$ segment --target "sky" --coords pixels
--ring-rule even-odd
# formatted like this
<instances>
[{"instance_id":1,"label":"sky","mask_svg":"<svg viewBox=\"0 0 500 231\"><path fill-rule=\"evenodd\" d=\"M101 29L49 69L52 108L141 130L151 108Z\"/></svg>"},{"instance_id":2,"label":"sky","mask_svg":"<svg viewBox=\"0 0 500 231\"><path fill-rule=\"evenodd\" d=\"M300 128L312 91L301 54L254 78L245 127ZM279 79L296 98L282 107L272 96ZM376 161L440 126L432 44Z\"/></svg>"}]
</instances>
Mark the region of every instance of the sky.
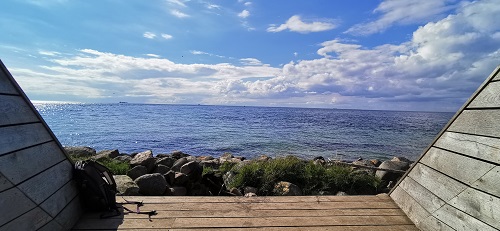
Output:
<instances>
[{"instance_id":1,"label":"sky","mask_svg":"<svg viewBox=\"0 0 500 231\"><path fill-rule=\"evenodd\" d=\"M322 0L69 0L2 0L0 11L0 58L31 100L94 103L114 103L122 101L137 103L229 105L420 111L457 111L500 62L500 0L461 1L457 0L384 0L356 1Z\"/></svg>"}]
</instances>

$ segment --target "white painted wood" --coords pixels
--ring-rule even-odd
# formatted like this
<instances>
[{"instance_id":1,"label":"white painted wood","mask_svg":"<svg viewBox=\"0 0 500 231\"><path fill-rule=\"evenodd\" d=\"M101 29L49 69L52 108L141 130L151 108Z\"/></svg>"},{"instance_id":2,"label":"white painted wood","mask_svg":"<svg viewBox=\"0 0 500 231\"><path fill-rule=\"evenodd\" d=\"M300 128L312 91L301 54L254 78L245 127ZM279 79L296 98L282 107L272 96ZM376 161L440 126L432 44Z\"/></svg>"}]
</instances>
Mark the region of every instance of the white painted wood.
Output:
<instances>
[{"instance_id":1,"label":"white painted wood","mask_svg":"<svg viewBox=\"0 0 500 231\"><path fill-rule=\"evenodd\" d=\"M0 129L0 155L17 150L30 146L53 140L52 138L41 123L36 123L34 124L29 124L16 126L2 127Z\"/></svg>"},{"instance_id":2,"label":"white painted wood","mask_svg":"<svg viewBox=\"0 0 500 231\"><path fill-rule=\"evenodd\" d=\"M478 219L500 230L500 198L492 196L472 188L469 188L450 201L451 205Z\"/></svg>"},{"instance_id":3,"label":"white painted wood","mask_svg":"<svg viewBox=\"0 0 500 231\"><path fill-rule=\"evenodd\" d=\"M0 167L6 178L10 180L12 183L17 184L27 179L52 166L66 158L55 142L51 142L36 146L6 155L0 156Z\"/></svg>"},{"instance_id":4,"label":"white painted wood","mask_svg":"<svg viewBox=\"0 0 500 231\"><path fill-rule=\"evenodd\" d=\"M13 187L13 185L2 173L1 171L0 173L0 192L1 192L12 187ZM2 169L1 166L0 169Z\"/></svg>"},{"instance_id":5,"label":"white painted wood","mask_svg":"<svg viewBox=\"0 0 500 231\"><path fill-rule=\"evenodd\" d=\"M494 195L498 197L500 197L500 166L497 166L491 170L479 179L472 184L474 187L481 190Z\"/></svg>"},{"instance_id":6,"label":"white painted wood","mask_svg":"<svg viewBox=\"0 0 500 231\"><path fill-rule=\"evenodd\" d=\"M390 194L396 204L400 207L416 226L420 228L421 224L425 219L431 215L427 210L423 207L413 198L404 190L400 187L398 187Z\"/></svg>"},{"instance_id":7,"label":"white painted wood","mask_svg":"<svg viewBox=\"0 0 500 231\"><path fill-rule=\"evenodd\" d=\"M495 165L491 164L467 157L446 151L439 149L435 148L431 148L424 156L421 160L421 164L422 163L440 171L466 184L470 185L486 173L495 167Z\"/></svg>"},{"instance_id":8,"label":"white painted wood","mask_svg":"<svg viewBox=\"0 0 500 231\"><path fill-rule=\"evenodd\" d=\"M464 110L451 125L448 130L450 131L467 133L471 134L482 135L487 136L500 137L500 109L490 110Z\"/></svg>"},{"instance_id":9,"label":"white painted wood","mask_svg":"<svg viewBox=\"0 0 500 231\"><path fill-rule=\"evenodd\" d=\"M421 185L426 188L430 191L435 195L445 201L448 201L457 195L468 187L468 186L453 179L437 171L422 164L417 163L415 167L407 176L410 177Z\"/></svg>"},{"instance_id":10,"label":"white painted wood","mask_svg":"<svg viewBox=\"0 0 500 231\"><path fill-rule=\"evenodd\" d=\"M35 122L39 121L38 117L35 115L29 106L24 100L21 96L0 95L0 119L0 126L4 125L24 123Z\"/></svg>"},{"instance_id":11,"label":"white painted wood","mask_svg":"<svg viewBox=\"0 0 500 231\"><path fill-rule=\"evenodd\" d=\"M0 214L0 226L1 226L9 222L15 218L23 214L36 207L36 205L28 198L17 188L12 188L8 190L0 193L0 207L2 212Z\"/></svg>"},{"instance_id":12,"label":"white painted wood","mask_svg":"<svg viewBox=\"0 0 500 231\"><path fill-rule=\"evenodd\" d=\"M422 186L411 178L407 177L402 181L400 182L399 186L405 191L423 207L429 212L431 213L443 206L446 203L430 191Z\"/></svg>"},{"instance_id":13,"label":"white painted wood","mask_svg":"<svg viewBox=\"0 0 500 231\"><path fill-rule=\"evenodd\" d=\"M492 82L487 85L476 97L468 106L468 108L475 108L496 107L500 107L500 82Z\"/></svg>"},{"instance_id":14,"label":"white painted wood","mask_svg":"<svg viewBox=\"0 0 500 231\"><path fill-rule=\"evenodd\" d=\"M56 216L54 220L63 227L63 229L69 230L70 229L74 226L83 213L83 210L78 196L70 202L61 212L61 213Z\"/></svg>"},{"instance_id":15,"label":"white painted wood","mask_svg":"<svg viewBox=\"0 0 500 231\"><path fill-rule=\"evenodd\" d=\"M487 137L464 134L449 132L445 132L436 142L434 146L460 153L470 156L500 164L500 139Z\"/></svg>"},{"instance_id":16,"label":"white painted wood","mask_svg":"<svg viewBox=\"0 0 500 231\"><path fill-rule=\"evenodd\" d=\"M423 231L438 231L436 230L443 231L455 231L454 229L437 219L434 216L430 216L424 220L421 224L419 228Z\"/></svg>"},{"instance_id":17,"label":"white painted wood","mask_svg":"<svg viewBox=\"0 0 500 231\"><path fill-rule=\"evenodd\" d=\"M60 213L62 209L74 199L78 193L76 182L72 180L65 185L59 190L50 196L47 200L43 202L40 206L42 208L46 211L52 216L54 217L59 213Z\"/></svg>"},{"instance_id":18,"label":"white painted wood","mask_svg":"<svg viewBox=\"0 0 500 231\"><path fill-rule=\"evenodd\" d=\"M44 211L40 208L39 207L35 207L35 208L1 227L0 228L2 230L36 230L40 228L52 220L52 217L51 217Z\"/></svg>"},{"instance_id":19,"label":"white painted wood","mask_svg":"<svg viewBox=\"0 0 500 231\"><path fill-rule=\"evenodd\" d=\"M22 191L35 202L39 204L45 200L54 193L60 188L72 179L72 166L67 160L60 163L33 177L19 185L17 187Z\"/></svg>"},{"instance_id":20,"label":"white painted wood","mask_svg":"<svg viewBox=\"0 0 500 231\"><path fill-rule=\"evenodd\" d=\"M454 229L458 231L496 231L498 230L465 213L449 205L445 205L440 209L436 211L433 215L438 219Z\"/></svg>"}]
</instances>

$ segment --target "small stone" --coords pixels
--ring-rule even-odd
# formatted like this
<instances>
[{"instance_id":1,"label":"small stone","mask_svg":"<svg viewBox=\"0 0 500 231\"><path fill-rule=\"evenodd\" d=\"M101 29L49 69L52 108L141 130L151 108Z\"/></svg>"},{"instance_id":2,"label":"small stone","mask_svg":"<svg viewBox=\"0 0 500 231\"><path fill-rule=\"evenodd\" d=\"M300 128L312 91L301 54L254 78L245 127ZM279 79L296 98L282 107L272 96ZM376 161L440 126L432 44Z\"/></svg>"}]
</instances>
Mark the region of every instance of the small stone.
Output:
<instances>
[{"instance_id":1,"label":"small stone","mask_svg":"<svg viewBox=\"0 0 500 231\"><path fill-rule=\"evenodd\" d=\"M301 190L298 186L294 184L289 182L282 181L277 183L276 184L273 191L275 195L280 196L300 196L302 195L302 191Z\"/></svg>"},{"instance_id":2,"label":"small stone","mask_svg":"<svg viewBox=\"0 0 500 231\"><path fill-rule=\"evenodd\" d=\"M348 194L346 192L340 191L336 193L335 196L348 196Z\"/></svg>"},{"instance_id":3,"label":"small stone","mask_svg":"<svg viewBox=\"0 0 500 231\"><path fill-rule=\"evenodd\" d=\"M128 176L133 180L134 180L139 177L148 173L147 168L144 166L140 165L132 168L127 172L127 176Z\"/></svg>"},{"instance_id":4,"label":"small stone","mask_svg":"<svg viewBox=\"0 0 500 231\"><path fill-rule=\"evenodd\" d=\"M379 164L383 163L379 160L377 159L373 159L369 161L373 164L373 165L377 167L381 165Z\"/></svg>"},{"instance_id":5,"label":"small stone","mask_svg":"<svg viewBox=\"0 0 500 231\"><path fill-rule=\"evenodd\" d=\"M167 183L165 179L162 174L156 173L152 173L154 174L147 174L140 177L136 179L135 180L134 182L138 185L140 193L147 196L162 196L167 188Z\"/></svg>"},{"instance_id":6,"label":"small stone","mask_svg":"<svg viewBox=\"0 0 500 231\"><path fill-rule=\"evenodd\" d=\"M258 190L258 189L254 187L246 186L244 189L244 194L252 193L256 194Z\"/></svg>"},{"instance_id":7,"label":"small stone","mask_svg":"<svg viewBox=\"0 0 500 231\"><path fill-rule=\"evenodd\" d=\"M394 157L390 160L393 161L399 161L411 163L411 162L413 162L408 159L404 157Z\"/></svg>"},{"instance_id":8,"label":"small stone","mask_svg":"<svg viewBox=\"0 0 500 231\"><path fill-rule=\"evenodd\" d=\"M257 194L253 193L249 192L251 193L247 193L243 196L248 197L257 197Z\"/></svg>"},{"instance_id":9,"label":"small stone","mask_svg":"<svg viewBox=\"0 0 500 231\"><path fill-rule=\"evenodd\" d=\"M201 156L197 158L199 161L207 161L215 159L211 156Z\"/></svg>"},{"instance_id":10,"label":"small stone","mask_svg":"<svg viewBox=\"0 0 500 231\"><path fill-rule=\"evenodd\" d=\"M259 161L267 161L271 159L271 158L266 155L261 155L254 160Z\"/></svg>"},{"instance_id":11,"label":"small stone","mask_svg":"<svg viewBox=\"0 0 500 231\"><path fill-rule=\"evenodd\" d=\"M231 188L230 193L231 193L237 196L243 196L243 194L236 188Z\"/></svg>"}]
</instances>

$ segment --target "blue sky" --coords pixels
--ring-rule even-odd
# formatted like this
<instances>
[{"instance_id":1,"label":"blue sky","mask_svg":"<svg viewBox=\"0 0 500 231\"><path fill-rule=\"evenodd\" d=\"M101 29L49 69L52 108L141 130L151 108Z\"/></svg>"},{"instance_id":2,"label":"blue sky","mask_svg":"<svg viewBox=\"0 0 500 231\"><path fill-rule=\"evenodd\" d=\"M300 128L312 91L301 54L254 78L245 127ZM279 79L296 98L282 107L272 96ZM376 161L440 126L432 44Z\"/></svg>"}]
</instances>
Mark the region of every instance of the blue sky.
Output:
<instances>
[{"instance_id":1,"label":"blue sky","mask_svg":"<svg viewBox=\"0 0 500 231\"><path fill-rule=\"evenodd\" d=\"M0 57L30 98L39 101L161 103L178 104L201 104L403 110L456 111L500 62L500 5L497 0L460 1L452 0L314 1L284 0L271 1L233 0L125 0L4 0L0 9Z\"/></svg>"}]
</instances>

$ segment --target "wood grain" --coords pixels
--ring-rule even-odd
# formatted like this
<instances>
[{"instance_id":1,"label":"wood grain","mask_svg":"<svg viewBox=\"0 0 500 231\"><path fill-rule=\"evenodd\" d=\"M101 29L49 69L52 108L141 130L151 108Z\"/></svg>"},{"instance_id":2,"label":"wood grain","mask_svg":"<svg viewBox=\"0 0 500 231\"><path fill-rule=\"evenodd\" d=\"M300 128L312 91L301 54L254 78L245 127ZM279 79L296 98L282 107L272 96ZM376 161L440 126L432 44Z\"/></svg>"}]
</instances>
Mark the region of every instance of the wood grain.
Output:
<instances>
[{"instance_id":1,"label":"wood grain","mask_svg":"<svg viewBox=\"0 0 500 231\"><path fill-rule=\"evenodd\" d=\"M0 140L0 155L17 150L52 140L52 138L41 123L36 123L34 124L30 124L14 126L4 127L0 127L0 137L2 137Z\"/></svg>"},{"instance_id":2,"label":"wood grain","mask_svg":"<svg viewBox=\"0 0 500 231\"><path fill-rule=\"evenodd\" d=\"M35 208L26 213L14 220L8 223L1 227L0 228L2 230L36 230L40 228L53 219L44 211L40 208L39 207L35 207Z\"/></svg>"},{"instance_id":3,"label":"wood grain","mask_svg":"<svg viewBox=\"0 0 500 231\"><path fill-rule=\"evenodd\" d=\"M42 208L46 211L53 217L54 217L59 213L60 213L62 209L74 199L78 193L76 182L72 180L66 184L60 189L49 197L48 199L43 202L40 206Z\"/></svg>"},{"instance_id":4,"label":"wood grain","mask_svg":"<svg viewBox=\"0 0 500 231\"><path fill-rule=\"evenodd\" d=\"M498 230L473 217L449 205L445 205L434 213L435 217L443 222L452 228L456 230L463 231L495 231Z\"/></svg>"},{"instance_id":5,"label":"wood grain","mask_svg":"<svg viewBox=\"0 0 500 231\"><path fill-rule=\"evenodd\" d=\"M0 62L0 95L1 93L8 94L18 94L18 93L12 84L7 76L7 70L3 68L3 66Z\"/></svg>"},{"instance_id":6,"label":"wood grain","mask_svg":"<svg viewBox=\"0 0 500 231\"><path fill-rule=\"evenodd\" d=\"M430 216L431 214L404 190L400 187L398 187L392 192L391 196L394 200L408 217L418 227L420 227L422 222Z\"/></svg>"},{"instance_id":7,"label":"wood grain","mask_svg":"<svg viewBox=\"0 0 500 231\"><path fill-rule=\"evenodd\" d=\"M495 167L495 165L453 153L443 150L435 148L431 148L423 157L420 162L424 164L440 171L466 184L470 185L481 177L489 171ZM447 190L445 187L443 190Z\"/></svg>"},{"instance_id":8,"label":"wood grain","mask_svg":"<svg viewBox=\"0 0 500 231\"><path fill-rule=\"evenodd\" d=\"M46 170L17 186L23 192L35 202L39 204L48 198L53 194L60 188L72 179L72 165L66 160Z\"/></svg>"},{"instance_id":9,"label":"wood grain","mask_svg":"<svg viewBox=\"0 0 500 231\"><path fill-rule=\"evenodd\" d=\"M430 191L418 183L410 177L406 177L399 185L405 191L415 200L430 213L431 213L443 206L445 202Z\"/></svg>"},{"instance_id":10,"label":"wood grain","mask_svg":"<svg viewBox=\"0 0 500 231\"><path fill-rule=\"evenodd\" d=\"M479 220L496 228L500 230L500 198L492 196L472 188L469 188L450 201L450 205L474 217Z\"/></svg>"},{"instance_id":11,"label":"wood grain","mask_svg":"<svg viewBox=\"0 0 500 231\"><path fill-rule=\"evenodd\" d=\"M13 185L0 171L0 192L1 192L10 188L14 186ZM0 169L2 169L1 167Z\"/></svg>"},{"instance_id":12,"label":"wood grain","mask_svg":"<svg viewBox=\"0 0 500 231\"><path fill-rule=\"evenodd\" d=\"M468 187L468 186L445 175L437 171L422 164L417 163L415 167L407 176L410 177L421 185L426 188L430 191L435 195L440 198L444 201L448 201L450 200Z\"/></svg>"},{"instance_id":13,"label":"wood grain","mask_svg":"<svg viewBox=\"0 0 500 231\"><path fill-rule=\"evenodd\" d=\"M35 115L29 106L24 100L21 96L0 95L0 118L2 118L0 121L0 126L12 124L18 124L22 123L35 122L39 121L38 117Z\"/></svg>"},{"instance_id":14,"label":"wood grain","mask_svg":"<svg viewBox=\"0 0 500 231\"><path fill-rule=\"evenodd\" d=\"M36 205L28 198L17 188L12 188L0 193L0 207L2 211L0 218L0 226L1 226L19 216L27 212L36 207Z\"/></svg>"},{"instance_id":15,"label":"wood grain","mask_svg":"<svg viewBox=\"0 0 500 231\"><path fill-rule=\"evenodd\" d=\"M484 88L468 106L468 108L481 108L496 107L500 107L500 82L491 82Z\"/></svg>"},{"instance_id":16,"label":"wood grain","mask_svg":"<svg viewBox=\"0 0 500 231\"><path fill-rule=\"evenodd\" d=\"M63 230L68 230L72 228L77 222L83 213L83 209L81 206L80 199L79 201L79 196L78 196L72 200L54 219L55 221L63 227ZM100 219L103 220L105 219Z\"/></svg>"},{"instance_id":17,"label":"wood grain","mask_svg":"<svg viewBox=\"0 0 500 231\"><path fill-rule=\"evenodd\" d=\"M474 187L481 190L494 195L498 197L500 197L500 166L497 166L491 170L479 179L472 184Z\"/></svg>"},{"instance_id":18,"label":"wood grain","mask_svg":"<svg viewBox=\"0 0 500 231\"><path fill-rule=\"evenodd\" d=\"M450 132L446 132L435 142L434 146L438 147L463 154L499 164L500 164L500 139L487 137L464 134Z\"/></svg>"},{"instance_id":19,"label":"wood grain","mask_svg":"<svg viewBox=\"0 0 500 231\"><path fill-rule=\"evenodd\" d=\"M0 156L0 168L7 178L16 185L25 180L65 159L66 158L55 142L51 142L36 146L6 155ZM26 164L28 163L32 163L35 159L37 164Z\"/></svg>"},{"instance_id":20,"label":"wood grain","mask_svg":"<svg viewBox=\"0 0 500 231\"><path fill-rule=\"evenodd\" d=\"M433 216L429 216L429 217L424 220L424 221L420 223L420 229L423 230L431 230L450 231L454 231L456 230L452 228L439 220Z\"/></svg>"},{"instance_id":21,"label":"wood grain","mask_svg":"<svg viewBox=\"0 0 500 231\"><path fill-rule=\"evenodd\" d=\"M448 131L459 132L485 136L500 137L500 109L494 109L490 110L464 110L456 119L451 125L448 129Z\"/></svg>"}]
</instances>

